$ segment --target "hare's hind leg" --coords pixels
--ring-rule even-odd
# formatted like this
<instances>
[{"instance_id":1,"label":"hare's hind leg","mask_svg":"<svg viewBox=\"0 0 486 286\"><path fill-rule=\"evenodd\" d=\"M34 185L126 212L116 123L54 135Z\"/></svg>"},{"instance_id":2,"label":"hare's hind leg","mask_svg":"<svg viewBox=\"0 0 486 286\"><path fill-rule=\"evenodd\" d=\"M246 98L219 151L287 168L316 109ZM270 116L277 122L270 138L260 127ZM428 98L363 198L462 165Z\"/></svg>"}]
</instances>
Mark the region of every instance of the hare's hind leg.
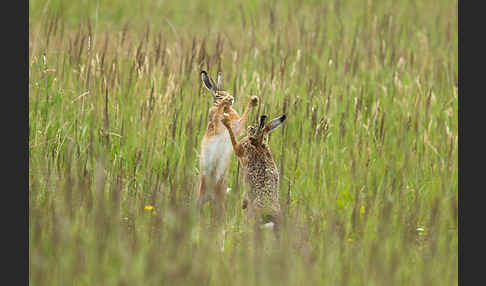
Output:
<instances>
[{"instance_id":1,"label":"hare's hind leg","mask_svg":"<svg viewBox=\"0 0 486 286\"><path fill-rule=\"evenodd\" d=\"M207 202L211 200L211 191L209 188L211 184L210 179L203 175L201 175L199 181L198 187L197 189L196 212L197 219L199 226L199 228L205 229L208 223L204 221L203 214L204 206Z\"/></svg>"},{"instance_id":2,"label":"hare's hind leg","mask_svg":"<svg viewBox=\"0 0 486 286\"><path fill-rule=\"evenodd\" d=\"M205 176L201 173L198 180L198 182L195 192L196 190L196 198L195 203L196 207L195 214L197 223L195 229L194 228L194 233L196 241L199 241L201 237L201 232L204 232L205 227L206 229L206 224L204 223L202 214L204 205L207 200L207 185Z\"/></svg>"},{"instance_id":3,"label":"hare's hind leg","mask_svg":"<svg viewBox=\"0 0 486 286\"><path fill-rule=\"evenodd\" d=\"M280 212L276 213L277 214L272 215L272 222L274 223L273 230L275 237L278 241L280 238L280 234L282 226L282 216Z\"/></svg>"},{"instance_id":4,"label":"hare's hind leg","mask_svg":"<svg viewBox=\"0 0 486 286\"><path fill-rule=\"evenodd\" d=\"M212 215L213 227L217 242L216 242L219 249L222 251L224 250L225 230L225 209L224 198L226 191L226 184L223 176L216 184L215 193L215 201L212 207L213 212Z\"/></svg>"},{"instance_id":5,"label":"hare's hind leg","mask_svg":"<svg viewBox=\"0 0 486 286\"><path fill-rule=\"evenodd\" d=\"M247 209L248 205L248 201L247 192L245 191L242 196L242 207L243 211L245 209Z\"/></svg>"},{"instance_id":6,"label":"hare's hind leg","mask_svg":"<svg viewBox=\"0 0 486 286\"><path fill-rule=\"evenodd\" d=\"M206 179L202 174L199 179L199 181L197 191L197 209L199 213L202 211L202 208L204 204L207 200L207 196Z\"/></svg>"},{"instance_id":7,"label":"hare's hind leg","mask_svg":"<svg viewBox=\"0 0 486 286\"><path fill-rule=\"evenodd\" d=\"M216 211L217 218L217 223L220 224L224 222L225 208L224 202L224 198L226 191L226 184L224 178L221 178L217 183L215 192L216 196L215 197L217 210Z\"/></svg>"}]
</instances>

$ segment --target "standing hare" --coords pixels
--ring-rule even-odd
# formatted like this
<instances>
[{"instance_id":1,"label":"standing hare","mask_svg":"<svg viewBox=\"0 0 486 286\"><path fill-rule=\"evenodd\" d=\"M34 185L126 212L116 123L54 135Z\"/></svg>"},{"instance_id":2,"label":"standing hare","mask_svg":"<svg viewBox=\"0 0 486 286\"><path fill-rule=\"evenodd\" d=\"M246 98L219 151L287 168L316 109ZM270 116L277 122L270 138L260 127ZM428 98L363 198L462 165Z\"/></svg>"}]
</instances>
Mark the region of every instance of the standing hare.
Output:
<instances>
[{"instance_id":1,"label":"standing hare","mask_svg":"<svg viewBox=\"0 0 486 286\"><path fill-rule=\"evenodd\" d=\"M265 126L266 116L262 115L258 126L249 126L247 136L243 138L238 142L236 140L234 130L231 125L231 118L229 114L224 114L222 122L228 130L234 151L240 162L243 167L246 180L249 185L249 192L244 196L243 209L248 208L248 217L258 220L256 222L263 224L272 223L276 234L281 223L281 215L278 192L279 188L279 175L277 167L274 161L268 144L266 135L271 132L283 123L286 118L285 114L272 120Z\"/></svg>"},{"instance_id":2,"label":"standing hare","mask_svg":"<svg viewBox=\"0 0 486 286\"><path fill-rule=\"evenodd\" d=\"M205 134L202 140L200 163L200 175L197 192L197 207L200 212L204 204L209 200L216 201L216 214L219 225L224 217L224 196L226 192L225 175L229 165L232 149L230 137L221 123L224 112L228 117L228 124L233 129L235 134L241 134L247 120L249 111L258 104L258 97L252 96L241 118L238 114L232 107L234 98L225 91L222 90L222 74L218 73L217 85L213 81L206 71L200 71L202 81L213 97L213 105L210 109L209 114L209 123Z\"/></svg>"}]
</instances>

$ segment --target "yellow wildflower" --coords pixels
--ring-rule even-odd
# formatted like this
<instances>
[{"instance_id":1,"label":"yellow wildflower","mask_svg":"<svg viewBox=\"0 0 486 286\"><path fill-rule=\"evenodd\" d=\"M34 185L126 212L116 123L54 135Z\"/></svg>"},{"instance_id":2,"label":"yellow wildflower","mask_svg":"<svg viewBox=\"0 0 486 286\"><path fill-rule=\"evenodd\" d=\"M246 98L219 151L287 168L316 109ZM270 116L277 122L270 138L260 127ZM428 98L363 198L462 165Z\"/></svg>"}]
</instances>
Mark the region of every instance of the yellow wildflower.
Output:
<instances>
[{"instance_id":1,"label":"yellow wildflower","mask_svg":"<svg viewBox=\"0 0 486 286\"><path fill-rule=\"evenodd\" d=\"M153 209L153 207L154 206L148 205L144 207L144 210L148 210L149 211Z\"/></svg>"}]
</instances>

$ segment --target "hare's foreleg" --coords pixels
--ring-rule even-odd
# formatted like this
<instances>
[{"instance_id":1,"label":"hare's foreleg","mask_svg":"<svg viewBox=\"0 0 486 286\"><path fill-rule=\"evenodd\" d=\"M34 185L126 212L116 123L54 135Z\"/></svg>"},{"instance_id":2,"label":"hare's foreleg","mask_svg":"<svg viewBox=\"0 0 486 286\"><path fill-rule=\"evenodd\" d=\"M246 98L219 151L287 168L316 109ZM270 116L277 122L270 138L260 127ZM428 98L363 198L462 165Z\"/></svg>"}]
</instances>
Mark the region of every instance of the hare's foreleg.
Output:
<instances>
[{"instance_id":1,"label":"hare's foreleg","mask_svg":"<svg viewBox=\"0 0 486 286\"><path fill-rule=\"evenodd\" d=\"M237 142L233 131L229 117L229 115L225 113L222 121L224 125L227 129L229 133L232 144L235 154L237 157L241 157L242 155L242 149L239 143L240 142Z\"/></svg>"},{"instance_id":2,"label":"hare's foreleg","mask_svg":"<svg viewBox=\"0 0 486 286\"><path fill-rule=\"evenodd\" d=\"M218 126L223 118L223 115L225 107L222 103L218 103L220 104L216 105L216 109L214 111L211 115L210 120L212 123L214 130L218 130Z\"/></svg>"},{"instance_id":3,"label":"hare's foreleg","mask_svg":"<svg viewBox=\"0 0 486 286\"><path fill-rule=\"evenodd\" d=\"M238 121L238 129L236 132L237 134L235 135L240 135L245 128L244 126L245 126L247 121L250 109L258 105L258 97L256 96L252 96L249 103L248 104L242 115Z\"/></svg>"}]
</instances>

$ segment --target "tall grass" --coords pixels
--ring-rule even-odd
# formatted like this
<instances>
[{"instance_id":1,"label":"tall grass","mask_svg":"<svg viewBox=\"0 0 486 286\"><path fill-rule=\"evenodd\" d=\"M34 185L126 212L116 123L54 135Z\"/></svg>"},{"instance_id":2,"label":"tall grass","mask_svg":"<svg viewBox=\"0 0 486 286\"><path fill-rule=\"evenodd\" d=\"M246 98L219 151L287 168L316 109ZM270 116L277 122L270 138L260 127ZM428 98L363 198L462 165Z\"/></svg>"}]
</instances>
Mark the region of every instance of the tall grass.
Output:
<instances>
[{"instance_id":1,"label":"tall grass","mask_svg":"<svg viewBox=\"0 0 486 286\"><path fill-rule=\"evenodd\" d=\"M94 1L30 0L29 5L29 280L31 285L441 285L458 285L457 207L458 66L457 57L457 1L236 1L229 3L225 1ZM199 80L199 69L224 72L224 86L235 98L235 107L241 114L251 95L260 96L260 106L250 114L250 122L263 113L271 115L287 113L288 119L282 128L271 136L270 145L280 172L280 201L285 214L285 225L278 243L267 233L245 227L240 195L246 187L240 175L237 160L233 156L226 181L231 190L226 197L226 239L224 252L220 253L209 233L198 231L194 199L198 173L200 143L208 122L208 112L212 99ZM200 220L207 221L210 212L206 209Z\"/></svg>"}]
</instances>

